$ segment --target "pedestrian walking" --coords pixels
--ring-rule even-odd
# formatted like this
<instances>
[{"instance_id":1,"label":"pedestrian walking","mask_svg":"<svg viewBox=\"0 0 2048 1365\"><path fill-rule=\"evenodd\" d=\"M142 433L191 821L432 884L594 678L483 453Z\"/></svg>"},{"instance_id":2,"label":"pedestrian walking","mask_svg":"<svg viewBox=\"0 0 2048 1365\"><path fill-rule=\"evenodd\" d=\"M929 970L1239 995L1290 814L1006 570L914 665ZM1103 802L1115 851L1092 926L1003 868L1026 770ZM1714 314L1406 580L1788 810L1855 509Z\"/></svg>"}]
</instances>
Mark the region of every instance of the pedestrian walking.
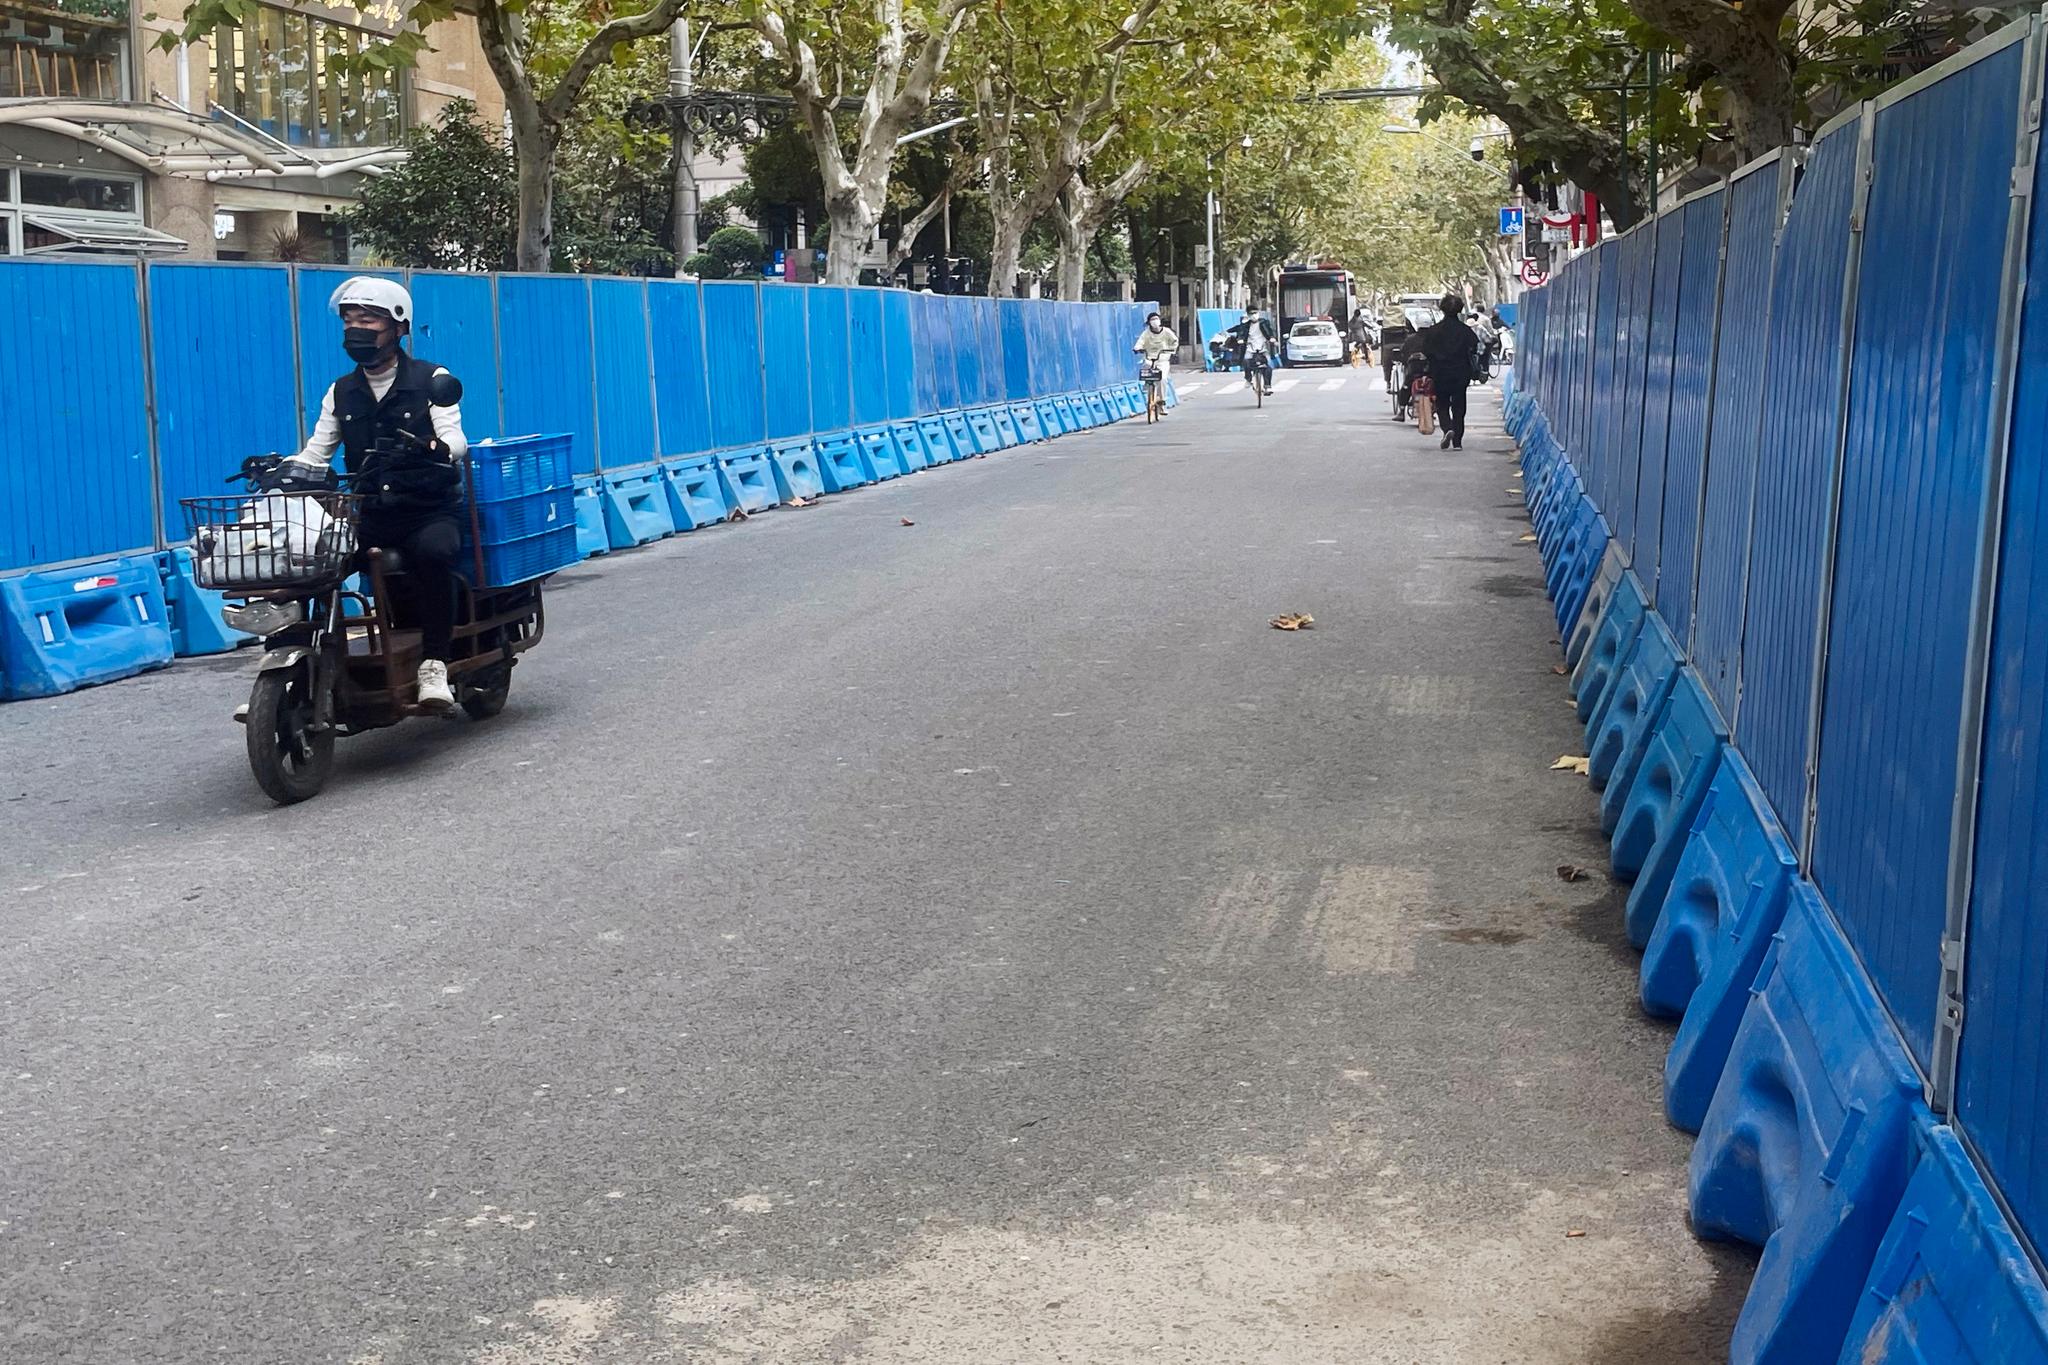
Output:
<instances>
[{"instance_id":1,"label":"pedestrian walking","mask_svg":"<svg viewBox=\"0 0 2048 1365\"><path fill-rule=\"evenodd\" d=\"M1465 424L1467 390L1472 379L1474 355L1478 340L1472 329L1463 321L1464 300L1458 293L1447 293L1441 301L1441 320L1423 333L1422 339L1433 384L1436 413L1444 429L1439 448L1461 450Z\"/></svg>"}]
</instances>

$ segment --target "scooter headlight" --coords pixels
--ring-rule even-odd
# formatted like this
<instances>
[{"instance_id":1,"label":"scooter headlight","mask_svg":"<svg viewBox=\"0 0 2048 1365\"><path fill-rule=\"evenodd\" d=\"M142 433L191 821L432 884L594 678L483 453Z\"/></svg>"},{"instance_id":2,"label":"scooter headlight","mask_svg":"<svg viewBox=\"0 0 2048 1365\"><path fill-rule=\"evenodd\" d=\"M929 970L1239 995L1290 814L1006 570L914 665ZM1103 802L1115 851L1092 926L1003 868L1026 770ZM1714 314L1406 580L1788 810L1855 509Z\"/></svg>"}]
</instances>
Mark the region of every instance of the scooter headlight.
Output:
<instances>
[{"instance_id":1,"label":"scooter headlight","mask_svg":"<svg viewBox=\"0 0 2048 1365\"><path fill-rule=\"evenodd\" d=\"M254 600L242 604L223 606L222 619L229 627L260 637L267 637L301 621L304 616L302 604L296 603L279 603L261 600Z\"/></svg>"}]
</instances>

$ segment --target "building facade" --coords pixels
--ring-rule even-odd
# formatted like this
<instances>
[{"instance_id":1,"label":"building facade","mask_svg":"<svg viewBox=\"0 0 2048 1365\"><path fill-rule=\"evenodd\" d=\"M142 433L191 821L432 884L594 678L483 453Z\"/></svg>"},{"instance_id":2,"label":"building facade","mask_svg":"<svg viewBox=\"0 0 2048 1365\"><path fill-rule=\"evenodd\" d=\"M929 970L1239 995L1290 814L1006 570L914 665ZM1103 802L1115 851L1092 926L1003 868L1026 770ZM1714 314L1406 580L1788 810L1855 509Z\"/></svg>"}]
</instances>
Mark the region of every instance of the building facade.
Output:
<instances>
[{"instance_id":1,"label":"building facade","mask_svg":"<svg viewBox=\"0 0 2048 1365\"><path fill-rule=\"evenodd\" d=\"M182 259L280 259L345 263L353 259L343 218L365 180L401 159L400 136L456 99L469 99L494 124L503 119L503 102L468 17L437 26L415 70L379 73L351 60L397 29L401 13L304 3L262 4L245 24L167 50L157 45L177 16L146 17L132 0L0 0L0 255L142 254Z\"/></svg>"}]
</instances>

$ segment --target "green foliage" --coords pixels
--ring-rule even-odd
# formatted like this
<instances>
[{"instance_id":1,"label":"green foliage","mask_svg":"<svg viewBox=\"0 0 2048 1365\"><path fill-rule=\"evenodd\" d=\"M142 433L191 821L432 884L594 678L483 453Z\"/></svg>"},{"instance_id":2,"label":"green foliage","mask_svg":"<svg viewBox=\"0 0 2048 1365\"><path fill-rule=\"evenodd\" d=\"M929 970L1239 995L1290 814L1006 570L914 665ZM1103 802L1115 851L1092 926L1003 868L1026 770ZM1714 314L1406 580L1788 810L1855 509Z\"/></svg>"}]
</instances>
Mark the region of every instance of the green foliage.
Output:
<instances>
[{"instance_id":1,"label":"green foliage","mask_svg":"<svg viewBox=\"0 0 2048 1365\"><path fill-rule=\"evenodd\" d=\"M730 278L730 270L723 262L705 252L701 251L686 258L683 267L684 274L706 279L723 279Z\"/></svg>"},{"instance_id":2,"label":"green foliage","mask_svg":"<svg viewBox=\"0 0 2048 1365\"><path fill-rule=\"evenodd\" d=\"M382 176L367 180L347 220L351 236L396 266L463 270L509 269L513 258L516 181L512 155L500 133L477 120L475 106L467 101L454 101L443 112L437 124L412 128L403 139L408 158Z\"/></svg>"},{"instance_id":3,"label":"green foliage","mask_svg":"<svg viewBox=\"0 0 2048 1365\"><path fill-rule=\"evenodd\" d=\"M724 268L715 278L742 277L759 274L767 258L767 245L760 236L746 228L734 226L720 229L704 241L702 253Z\"/></svg>"}]
</instances>

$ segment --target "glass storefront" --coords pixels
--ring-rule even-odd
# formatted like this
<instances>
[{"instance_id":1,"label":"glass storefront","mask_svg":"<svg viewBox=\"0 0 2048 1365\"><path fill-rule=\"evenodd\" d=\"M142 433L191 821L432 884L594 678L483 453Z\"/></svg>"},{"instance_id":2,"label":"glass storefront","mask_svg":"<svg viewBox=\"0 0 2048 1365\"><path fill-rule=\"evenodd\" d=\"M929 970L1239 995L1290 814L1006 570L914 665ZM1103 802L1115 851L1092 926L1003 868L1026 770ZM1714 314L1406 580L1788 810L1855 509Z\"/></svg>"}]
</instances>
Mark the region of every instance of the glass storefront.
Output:
<instances>
[{"instance_id":1,"label":"glass storefront","mask_svg":"<svg viewBox=\"0 0 2048 1365\"><path fill-rule=\"evenodd\" d=\"M396 71L364 68L357 60L379 35L343 24L267 6L258 8L240 27L218 29L210 45L212 97L220 106L291 145L321 148L379 147L396 144L403 129L401 85Z\"/></svg>"},{"instance_id":2,"label":"glass storefront","mask_svg":"<svg viewBox=\"0 0 2048 1365\"><path fill-rule=\"evenodd\" d=\"M129 98L129 0L0 0L0 98L45 97L114 100Z\"/></svg>"}]
</instances>

